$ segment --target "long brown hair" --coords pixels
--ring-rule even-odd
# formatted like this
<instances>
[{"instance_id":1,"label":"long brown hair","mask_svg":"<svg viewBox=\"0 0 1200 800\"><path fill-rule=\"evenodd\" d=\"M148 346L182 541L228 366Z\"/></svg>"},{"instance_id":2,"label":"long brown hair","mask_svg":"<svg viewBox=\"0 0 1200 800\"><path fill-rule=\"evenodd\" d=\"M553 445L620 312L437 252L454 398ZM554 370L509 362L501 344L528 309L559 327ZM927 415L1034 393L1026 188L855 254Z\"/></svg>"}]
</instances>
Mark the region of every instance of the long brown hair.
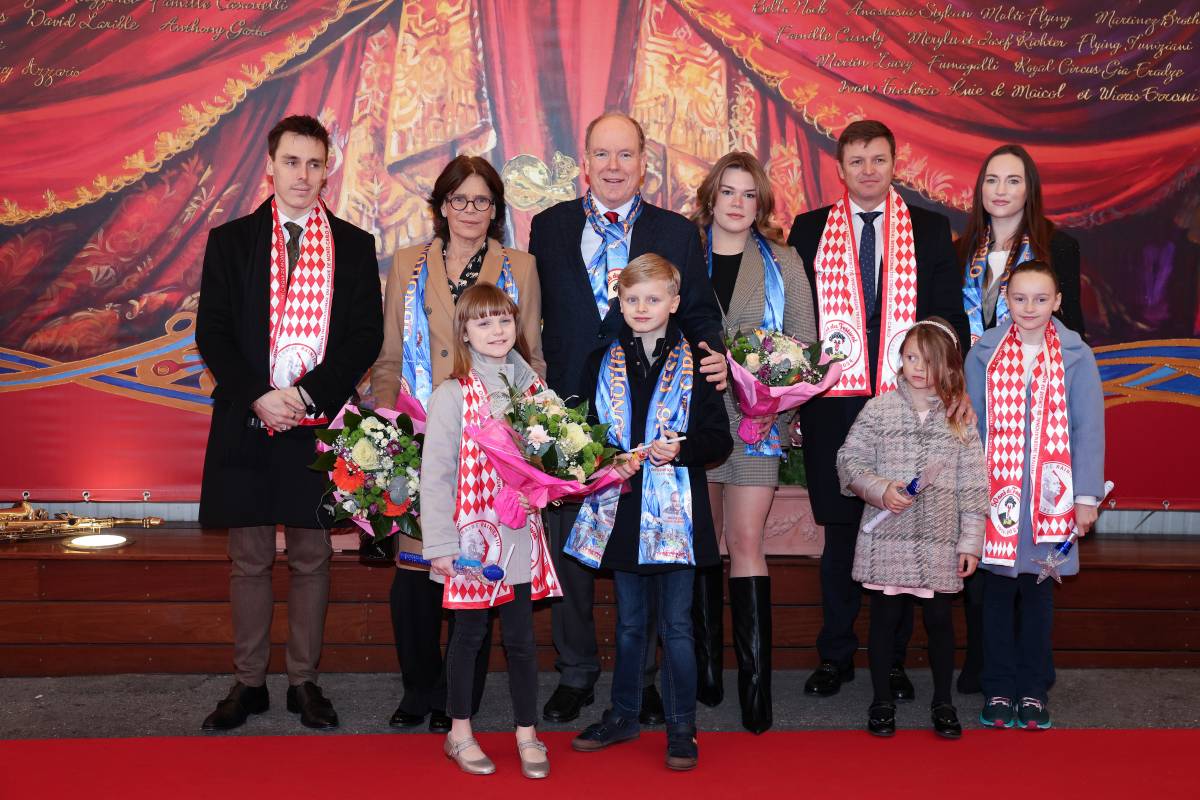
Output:
<instances>
[{"instance_id":1,"label":"long brown hair","mask_svg":"<svg viewBox=\"0 0 1200 800\"><path fill-rule=\"evenodd\" d=\"M1026 194L1021 222L1010 249L1006 272L1011 268L1019 250L1019 243L1023 237L1028 236L1034 257L1051 263L1050 242L1055 230L1054 223L1044 216L1042 186L1036 164L1025 148L1017 144L1005 144L992 151L982 163L975 185L972 205L964 231L956 243L960 263L967 264L990 239L990 217L983 206L982 189L990 162L998 156L1006 154L1016 156L1022 162L1025 173Z\"/></svg>"},{"instance_id":2,"label":"long brown hair","mask_svg":"<svg viewBox=\"0 0 1200 800\"><path fill-rule=\"evenodd\" d=\"M450 377L461 378L468 376L472 367L472 357L469 345L466 341L468 321L507 314L513 315L516 334L514 349L528 362L530 358L530 351L522 330L519 308L504 291L491 283L479 282L466 289L457 300L453 321L454 341L453 368Z\"/></svg>"},{"instance_id":3,"label":"long brown hair","mask_svg":"<svg viewBox=\"0 0 1200 800\"><path fill-rule=\"evenodd\" d=\"M721 179L727 169L737 169L749 173L755 185L757 196L757 210L754 225L763 236L781 246L785 241L784 232L773 220L775 204L773 190L768 176L756 157L746 151L733 151L718 159L697 190L697 204L691 218L700 228L702 240L705 236L705 230L713 221L713 207Z\"/></svg>"},{"instance_id":4,"label":"long brown hair","mask_svg":"<svg viewBox=\"0 0 1200 800\"><path fill-rule=\"evenodd\" d=\"M912 326L901 343L901 354L911 340L915 344L926 363L926 369L929 381L938 397L948 407L965 393L965 380L962 356L953 329L948 321L938 316L930 316ZM961 440L965 439L966 427L960 420L948 420L951 430Z\"/></svg>"}]
</instances>

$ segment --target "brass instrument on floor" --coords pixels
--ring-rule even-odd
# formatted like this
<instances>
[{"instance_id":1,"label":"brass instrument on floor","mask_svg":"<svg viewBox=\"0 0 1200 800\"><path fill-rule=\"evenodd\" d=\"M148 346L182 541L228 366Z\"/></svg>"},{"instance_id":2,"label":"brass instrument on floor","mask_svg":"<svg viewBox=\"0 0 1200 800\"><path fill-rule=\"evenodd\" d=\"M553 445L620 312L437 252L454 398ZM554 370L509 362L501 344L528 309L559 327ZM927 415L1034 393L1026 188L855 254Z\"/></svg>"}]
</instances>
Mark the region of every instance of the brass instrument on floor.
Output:
<instances>
[{"instance_id":1,"label":"brass instrument on floor","mask_svg":"<svg viewBox=\"0 0 1200 800\"><path fill-rule=\"evenodd\" d=\"M133 526L147 528L161 525L163 521L160 517L133 518L102 518L82 517L66 512L50 517L46 510L35 508L27 501L0 510L0 543L7 542L57 538L95 532L117 526Z\"/></svg>"}]
</instances>

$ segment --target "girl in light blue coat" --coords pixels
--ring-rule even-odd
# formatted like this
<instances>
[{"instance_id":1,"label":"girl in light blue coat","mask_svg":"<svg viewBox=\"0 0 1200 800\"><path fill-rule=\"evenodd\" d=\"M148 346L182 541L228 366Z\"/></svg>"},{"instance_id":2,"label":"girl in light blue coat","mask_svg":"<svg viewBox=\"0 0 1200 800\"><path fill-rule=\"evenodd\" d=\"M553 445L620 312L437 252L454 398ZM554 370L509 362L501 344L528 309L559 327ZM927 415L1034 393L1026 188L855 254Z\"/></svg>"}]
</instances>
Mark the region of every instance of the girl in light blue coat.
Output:
<instances>
[{"instance_id":1,"label":"girl in light blue coat","mask_svg":"<svg viewBox=\"0 0 1200 800\"><path fill-rule=\"evenodd\" d=\"M1038 559L1042 559L1077 526L1082 537L1094 526L1103 489L1104 427L1103 392L1093 353L1080 337L1051 316L1062 302L1057 277L1050 265L1034 259L1013 268L1006 291L1012 324L987 330L967 355L967 387L979 421L989 479L990 514L980 568L984 579L984 665L981 680L986 699L980 722L990 727L1049 728L1048 690L1053 678L1051 635L1053 611L1053 582L1037 583ZM1079 568L1077 547L1059 573L1074 576Z\"/></svg>"}]
</instances>

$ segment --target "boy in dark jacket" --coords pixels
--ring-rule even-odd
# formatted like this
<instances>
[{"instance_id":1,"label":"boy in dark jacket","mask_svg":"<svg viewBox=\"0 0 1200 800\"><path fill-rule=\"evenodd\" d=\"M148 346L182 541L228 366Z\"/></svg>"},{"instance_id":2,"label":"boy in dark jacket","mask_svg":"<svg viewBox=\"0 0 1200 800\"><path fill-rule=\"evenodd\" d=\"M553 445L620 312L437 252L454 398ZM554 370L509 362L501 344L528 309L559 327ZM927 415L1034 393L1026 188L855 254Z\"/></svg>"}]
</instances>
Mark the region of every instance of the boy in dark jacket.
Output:
<instances>
[{"instance_id":1,"label":"boy in dark jacket","mask_svg":"<svg viewBox=\"0 0 1200 800\"><path fill-rule=\"evenodd\" d=\"M712 385L698 373L694 348L682 335L672 315L679 306L679 272L667 259L648 253L631 261L619 275L618 290L624 322L617 340L591 356L580 395L591 398L595 420L610 424L609 441L631 454L619 458L618 470L631 479L626 495L613 488L587 498L563 551L590 566L613 569L617 606L617 652L610 710L573 740L575 750L589 752L638 737L643 662L647 647L646 618L656 605L664 655L663 693L667 724L667 767L690 770L697 762L695 717L696 671L691 619L692 586L695 568L720 563L708 498L705 465L723 460L733 448L724 404Z\"/></svg>"}]
</instances>

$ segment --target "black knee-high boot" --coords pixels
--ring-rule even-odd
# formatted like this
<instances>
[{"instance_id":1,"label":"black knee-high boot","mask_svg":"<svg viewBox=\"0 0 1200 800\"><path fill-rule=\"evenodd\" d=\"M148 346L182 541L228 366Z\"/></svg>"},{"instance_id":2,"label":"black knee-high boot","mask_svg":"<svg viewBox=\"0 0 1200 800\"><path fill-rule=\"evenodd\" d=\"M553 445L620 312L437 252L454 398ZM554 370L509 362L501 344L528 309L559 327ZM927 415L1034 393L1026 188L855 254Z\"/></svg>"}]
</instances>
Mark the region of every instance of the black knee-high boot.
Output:
<instances>
[{"instance_id":1,"label":"black knee-high boot","mask_svg":"<svg viewBox=\"0 0 1200 800\"><path fill-rule=\"evenodd\" d=\"M697 664L697 701L711 707L719 705L723 699L723 567L719 564L711 567L697 569L695 573L692 612L695 652Z\"/></svg>"},{"instance_id":2,"label":"black knee-high boot","mask_svg":"<svg viewBox=\"0 0 1200 800\"><path fill-rule=\"evenodd\" d=\"M767 575L730 579L729 584L734 646L738 664L738 685L743 727L758 735L772 726L771 679L772 626L771 621L770 579Z\"/></svg>"}]
</instances>

